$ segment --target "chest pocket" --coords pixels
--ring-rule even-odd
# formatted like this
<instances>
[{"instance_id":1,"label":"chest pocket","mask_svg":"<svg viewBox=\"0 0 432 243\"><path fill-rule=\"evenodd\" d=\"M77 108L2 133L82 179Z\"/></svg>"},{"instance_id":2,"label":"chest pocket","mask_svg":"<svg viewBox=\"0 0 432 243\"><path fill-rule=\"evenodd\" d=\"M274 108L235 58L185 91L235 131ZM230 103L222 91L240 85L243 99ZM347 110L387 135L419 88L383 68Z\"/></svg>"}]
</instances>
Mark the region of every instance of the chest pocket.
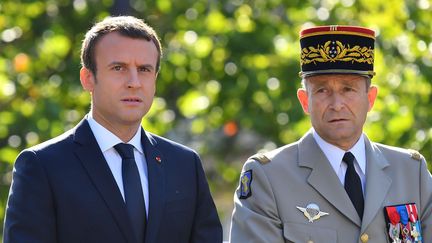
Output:
<instances>
[{"instance_id":1,"label":"chest pocket","mask_svg":"<svg viewBox=\"0 0 432 243\"><path fill-rule=\"evenodd\" d=\"M303 224L289 222L285 222L283 226L283 233L284 237L287 242L304 243L337 243L337 233L335 230Z\"/></svg>"}]
</instances>

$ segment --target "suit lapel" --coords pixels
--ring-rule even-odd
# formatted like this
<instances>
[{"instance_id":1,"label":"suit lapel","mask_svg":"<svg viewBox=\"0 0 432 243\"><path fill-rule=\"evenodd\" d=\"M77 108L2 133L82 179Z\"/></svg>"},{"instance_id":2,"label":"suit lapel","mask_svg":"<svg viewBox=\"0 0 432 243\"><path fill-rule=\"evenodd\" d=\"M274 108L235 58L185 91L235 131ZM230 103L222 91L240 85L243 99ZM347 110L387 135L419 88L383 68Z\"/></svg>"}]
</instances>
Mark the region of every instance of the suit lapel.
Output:
<instances>
[{"instance_id":1,"label":"suit lapel","mask_svg":"<svg viewBox=\"0 0 432 243\"><path fill-rule=\"evenodd\" d=\"M361 221L347 194L332 167L313 137L312 132L308 132L300 141L298 146L299 148L299 166L307 167L311 168L311 173L307 179L309 184L331 204L354 223L361 227Z\"/></svg>"},{"instance_id":2,"label":"suit lapel","mask_svg":"<svg viewBox=\"0 0 432 243\"><path fill-rule=\"evenodd\" d=\"M165 180L163 168L166 162L162 154L156 147L157 142L156 141L151 134L147 133L143 130L142 133L142 143L144 147L146 160L148 169L149 198L149 205L148 220L146 232L146 242L156 242L159 228L161 220L163 216L163 211L165 203Z\"/></svg>"},{"instance_id":3,"label":"suit lapel","mask_svg":"<svg viewBox=\"0 0 432 243\"><path fill-rule=\"evenodd\" d=\"M385 157L380 153L382 152L365 137L367 165L366 166L366 177L365 202L365 213L363 219L361 231L363 232L372 221L380 209L382 211L382 204L387 194L392 182L391 178L385 173L385 169L389 164Z\"/></svg>"},{"instance_id":4,"label":"suit lapel","mask_svg":"<svg viewBox=\"0 0 432 243\"><path fill-rule=\"evenodd\" d=\"M127 242L135 242L131 226L127 216L125 205L120 192L113 176L90 128L87 121L84 119L77 125L74 136L75 147L74 152L86 170L94 185L104 200L107 206L111 212L117 224L124 236Z\"/></svg>"}]
</instances>

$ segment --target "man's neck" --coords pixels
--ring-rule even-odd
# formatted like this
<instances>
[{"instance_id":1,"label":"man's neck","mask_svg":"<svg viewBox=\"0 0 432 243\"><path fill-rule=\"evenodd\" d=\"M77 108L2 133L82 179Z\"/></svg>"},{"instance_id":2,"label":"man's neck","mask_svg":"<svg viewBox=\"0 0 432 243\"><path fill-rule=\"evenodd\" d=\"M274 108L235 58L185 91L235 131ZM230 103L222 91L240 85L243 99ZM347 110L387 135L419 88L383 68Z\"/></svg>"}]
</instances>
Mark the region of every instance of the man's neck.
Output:
<instances>
[{"instance_id":1,"label":"man's neck","mask_svg":"<svg viewBox=\"0 0 432 243\"><path fill-rule=\"evenodd\" d=\"M115 124L106 119L103 119L103 117L96 116L90 112L89 116L93 119L99 124L108 130L119 138L124 142L126 143L132 139L132 138L136 133L140 126L140 123L136 124L129 124L125 125Z\"/></svg>"}]
</instances>

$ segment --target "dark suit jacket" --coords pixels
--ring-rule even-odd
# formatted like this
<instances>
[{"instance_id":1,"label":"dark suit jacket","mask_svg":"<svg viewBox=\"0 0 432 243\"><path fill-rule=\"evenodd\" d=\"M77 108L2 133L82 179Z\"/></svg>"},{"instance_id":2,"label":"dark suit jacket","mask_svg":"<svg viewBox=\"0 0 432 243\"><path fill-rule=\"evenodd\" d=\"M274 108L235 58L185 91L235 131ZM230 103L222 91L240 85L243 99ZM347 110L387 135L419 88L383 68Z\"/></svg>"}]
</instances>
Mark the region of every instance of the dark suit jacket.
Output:
<instances>
[{"instance_id":1,"label":"dark suit jacket","mask_svg":"<svg viewBox=\"0 0 432 243\"><path fill-rule=\"evenodd\" d=\"M84 119L73 129L58 137L34 147L24 150L18 157L15 163L11 188L6 213L4 232L4 243L133 243L138 243L133 236L122 196L87 121ZM222 228L209 189L199 157L193 150L158 136L143 132L142 141L148 168L149 194L149 207L146 239L146 243L180 242L222 242Z\"/></svg>"}]
</instances>

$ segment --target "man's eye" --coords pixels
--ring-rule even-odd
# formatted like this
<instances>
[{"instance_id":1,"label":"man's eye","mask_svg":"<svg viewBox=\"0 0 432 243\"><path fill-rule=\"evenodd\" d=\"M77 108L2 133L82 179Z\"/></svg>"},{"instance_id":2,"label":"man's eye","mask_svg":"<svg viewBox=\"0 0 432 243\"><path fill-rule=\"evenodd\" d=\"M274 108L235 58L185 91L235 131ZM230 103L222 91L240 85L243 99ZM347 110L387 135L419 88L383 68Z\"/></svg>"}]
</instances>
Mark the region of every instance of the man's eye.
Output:
<instances>
[{"instance_id":1,"label":"man's eye","mask_svg":"<svg viewBox=\"0 0 432 243\"><path fill-rule=\"evenodd\" d=\"M345 87L344 90L346 92L350 92L355 90L351 87Z\"/></svg>"},{"instance_id":2,"label":"man's eye","mask_svg":"<svg viewBox=\"0 0 432 243\"><path fill-rule=\"evenodd\" d=\"M117 71L121 71L122 70L122 66L115 66L114 65L113 70Z\"/></svg>"},{"instance_id":3,"label":"man's eye","mask_svg":"<svg viewBox=\"0 0 432 243\"><path fill-rule=\"evenodd\" d=\"M150 72L151 70L149 68L145 67L141 67L137 70L140 72Z\"/></svg>"}]
</instances>

